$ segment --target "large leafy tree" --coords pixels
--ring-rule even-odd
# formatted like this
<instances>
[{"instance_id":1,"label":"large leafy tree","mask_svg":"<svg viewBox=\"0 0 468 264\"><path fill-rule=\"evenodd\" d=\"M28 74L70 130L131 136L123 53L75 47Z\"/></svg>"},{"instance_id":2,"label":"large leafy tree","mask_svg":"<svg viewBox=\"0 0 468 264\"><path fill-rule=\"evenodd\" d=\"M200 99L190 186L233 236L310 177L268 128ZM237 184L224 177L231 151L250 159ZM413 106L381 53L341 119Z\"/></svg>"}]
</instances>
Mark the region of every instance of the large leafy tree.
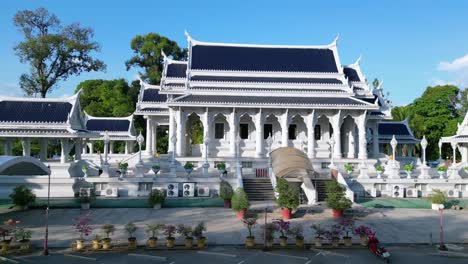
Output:
<instances>
[{"instance_id":1,"label":"large leafy tree","mask_svg":"<svg viewBox=\"0 0 468 264\"><path fill-rule=\"evenodd\" d=\"M165 54L177 60L186 60L187 56L187 49L181 49L176 42L169 39L156 33L149 33L145 35L138 35L131 40L131 48L135 55L125 63L128 70L133 67L138 67L144 69L144 72L140 73L143 79L151 84L159 84L163 67L163 57L160 51L164 51Z\"/></svg>"},{"instance_id":2,"label":"large leafy tree","mask_svg":"<svg viewBox=\"0 0 468 264\"><path fill-rule=\"evenodd\" d=\"M106 68L105 64L100 60L93 58L93 53L100 51L100 45L96 42L92 41L93 33L93 29L86 27L81 27L79 23L62 26L60 20L55 15L50 13L45 8L39 8L33 11L31 10L23 10L16 13L13 20L15 25L24 35L24 40L14 47L16 53L22 63L28 63L30 66L30 71L21 75L20 80L20 86L28 96L35 96L39 95L44 98L54 88L55 88L60 80L65 80L71 76L78 75L83 72L100 71Z\"/></svg>"}]
</instances>

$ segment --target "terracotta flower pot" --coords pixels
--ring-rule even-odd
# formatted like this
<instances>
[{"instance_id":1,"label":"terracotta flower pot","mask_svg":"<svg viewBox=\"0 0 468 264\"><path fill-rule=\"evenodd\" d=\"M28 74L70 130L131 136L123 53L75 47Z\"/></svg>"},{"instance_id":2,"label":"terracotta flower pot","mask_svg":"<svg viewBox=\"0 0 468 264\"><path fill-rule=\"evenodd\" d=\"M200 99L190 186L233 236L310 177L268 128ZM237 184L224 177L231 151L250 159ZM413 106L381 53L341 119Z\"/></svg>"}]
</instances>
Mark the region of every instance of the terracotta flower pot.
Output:
<instances>
[{"instance_id":1,"label":"terracotta flower pot","mask_svg":"<svg viewBox=\"0 0 468 264\"><path fill-rule=\"evenodd\" d=\"M287 242L288 238L286 237L280 237L280 246L285 247L287 246Z\"/></svg>"},{"instance_id":2,"label":"terracotta flower pot","mask_svg":"<svg viewBox=\"0 0 468 264\"><path fill-rule=\"evenodd\" d=\"M343 237L344 244L346 247L350 247L352 244L352 238L350 237Z\"/></svg>"},{"instance_id":3,"label":"terracotta flower pot","mask_svg":"<svg viewBox=\"0 0 468 264\"><path fill-rule=\"evenodd\" d=\"M166 247L169 248L174 248L175 240L174 238L166 238Z\"/></svg>"},{"instance_id":4,"label":"terracotta flower pot","mask_svg":"<svg viewBox=\"0 0 468 264\"><path fill-rule=\"evenodd\" d=\"M338 247L339 245L339 243L340 239L338 238L332 238L331 243L332 247Z\"/></svg>"},{"instance_id":5,"label":"terracotta flower pot","mask_svg":"<svg viewBox=\"0 0 468 264\"><path fill-rule=\"evenodd\" d=\"M245 242L245 247L248 248L253 248L255 245L255 237L246 237Z\"/></svg>"},{"instance_id":6,"label":"terracotta flower pot","mask_svg":"<svg viewBox=\"0 0 468 264\"><path fill-rule=\"evenodd\" d=\"M100 241L98 240L92 240L92 249L95 250L99 250L101 247Z\"/></svg>"},{"instance_id":7,"label":"terracotta flower pot","mask_svg":"<svg viewBox=\"0 0 468 264\"><path fill-rule=\"evenodd\" d=\"M237 212L237 217L239 220L243 220L245 217L246 211L248 210L244 209L241 209L241 210Z\"/></svg>"},{"instance_id":8,"label":"terracotta flower pot","mask_svg":"<svg viewBox=\"0 0 468 264\"><path fill-rule=\"evenodd\" d=\"M128 238L128 248L129 250L133 250L137 248L137 242L136 238L132 237L133 238Z\"/></svg>"},{"instance_id":9,"label":"terracotta flower pot","mask_svg":"<svg viewBox=\"0 0 468 264\"><path fill-rule=\"evenodd\" d=\"M81 250L84 249L84 240L76 240L76 248L77 250Z\"/></svg>"},{"instance_id":10,"label":"terracotta flower pot","mask_svg":"<svg viewBox=\"0 0 468 264\"><path fill-rule=\"evenodd\" d=\"M225 199L224 202L224 208L231 208L231 200L229 199Z\"/></svg>"},{"instance_id":11,"label":"terracotta flower pot","mask_svg":"<svg viewBox=\"0 0 468 264\"><path fill-rule=\"evenodd\" d=\"M147 242L148 248L156 248L157 246L157 238L155 237L153 238L149 238Z\"/></svg>"},{"instance_id":12,"label":"terracotta flower pot","mask_svg":"<svg viewBox=\"0 0 468 264\"><path fill-rule=\"evenodd\" d=\"M304 238L300 238L296 237L296 246L299 248L303 248L304 246Z\"/></svg>"},{"instance_id":13,"label":"terracotta flower pot","mask_svg":"<svg viewBox=\"0 0 468 264\"><path fill-rule=\"evenodd\" d=\"M204 237L200 237L202 238L198 238L197 241L197 248L200 249L201 249L205 248L206 244L206 238Z\"/></svg>"},{"instance_id":14,"label":"terracotta flower pot","mask_svg":"<svg viewBox=\"0 0 468 264\"><path fill-rule=\"evenodd\" d=\"M292 213L292 209L288 208L282 208L281 211L282 209L282 214L283 220L287 220L291 219Z\"/></svg>"},{"instance_id":15,"label":"terracotta flower pot","mask_svg":"<svg viewBox=\"0 0 468 264\"><path fill-rule=\"evenodd\" d=\"M18 241L20 242L20 251L25 252L29 251L31 247L31 244L29 239L25 240Z\"/></svg>"},{"instance_id":16,"label":"terracotta flower pot","mask_svg":"<svg viewBox=\"0 0 468 264\"><path fill-rule=\"evenodd\" d=\"M112 245L111 244L111 239L106 239L108 238L102 240L102 249L106 250L110 249Z\"/></svg>"},{"instance_id":17,"label":"terracotta flower pot","mask_svg":"<svg viewBox=\"0 0 468 264\"><path fill-rule=\"evenodd\" d=\"M343 216L343 210L336 209L332 209L333 214L333 218L336 219L342 218Z\"/></svg>"},{"instance_id":18,"label":"terracotta flower pot","mask_svg":"<svg viewBox=\"0 0 468 264\"><path fill-rule=\"evenodd\" d=\"M191 237L186 237L185 240L185 248L187 249L191 249L193 246L193 238Z\"/></svg>"},{"instance_id":19,"label":"terracotta flower pot","mask_svg":"<svg viewBox=\"0 0 468 264\"><path fill-rule=\"evenodd\" d=\"M363 246L367 246L368 242L368 239L366 235L361 234L360 237L360 244Z\"/></svg>"},{"instance_id":20,"label":"terracotta flower pot","mask_svg":"<svg viewBox=\"0 0 468 264\"><path fill-rule=\"evenodd\" d=\"M323 245L323 238L321 237L315 237L315 239L314 243L316 247L322 247Z\"/></svg>"}]
</instances>

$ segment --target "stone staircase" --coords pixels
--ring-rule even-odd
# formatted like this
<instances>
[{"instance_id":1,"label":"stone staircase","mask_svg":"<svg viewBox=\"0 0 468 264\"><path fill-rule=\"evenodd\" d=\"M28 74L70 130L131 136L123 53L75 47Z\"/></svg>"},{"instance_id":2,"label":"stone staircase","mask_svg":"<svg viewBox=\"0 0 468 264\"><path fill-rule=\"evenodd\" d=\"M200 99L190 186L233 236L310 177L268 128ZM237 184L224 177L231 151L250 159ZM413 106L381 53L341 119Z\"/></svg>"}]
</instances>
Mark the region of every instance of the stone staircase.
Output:
<instances>
[{"instance_id":1,"label":"stone staircase","mask_svg":"<svg viewBox=\"0 0 468 264\"><path fill-rule=\"evenodd\" d=\"M243 181L243 187L248 196L249 200L252 201L270 201L275 200L274 192L272 186L271 182L269 178L244 178Z\"/></svg>"},{"instance_id":2,"label":"stone staircase","mask_svg":"<svg viewBox=\"0 0 468 264\"><path fill-rule=\"evenodd\" d=\"M330 179L312 179L312 182L314 186L317 191L317 202L324 202L327 196L326 189L326 183L332 180Z\"/></svg>"}]
</instances>

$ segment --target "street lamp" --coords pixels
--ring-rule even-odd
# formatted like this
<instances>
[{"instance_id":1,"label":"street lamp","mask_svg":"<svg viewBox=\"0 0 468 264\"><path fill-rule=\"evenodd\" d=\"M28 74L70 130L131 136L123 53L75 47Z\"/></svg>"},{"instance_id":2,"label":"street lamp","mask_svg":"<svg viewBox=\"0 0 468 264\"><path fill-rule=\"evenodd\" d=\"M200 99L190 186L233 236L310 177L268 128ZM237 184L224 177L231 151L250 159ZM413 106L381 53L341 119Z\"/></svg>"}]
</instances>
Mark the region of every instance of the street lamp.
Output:
<instances>
[{"instance_id":1,"label":"street lamp","mask_svg":"<svg viewBox=\"0 0 468 264\"><path fill-rule=\"evenodd\" d=\"M443 215L444 205L442 204L439 205L440 219L440 241L439 250L446 251L447 251L447 248L444 243L444 238L443 221Z\"/></svg>"},{"instance_id":2,"label":"street lamp","mask_svg":"<svg viewBox=\"0 0 468 264\"><path fill-rule=\"evenodd\" d=\"M110 138L107 131L106 130L103 137L104 145L104 153L105 151L104 156L105 154L104 160L104 164L107 165L108 165L108 147L110 140Z\"/></svg>"},{"instance_id":3,"label":"street lamp","mask_svg":"<svg viewBox=\"0 0 468 264\"><path fill-rule=\"evenodd\" d=\"M47 204L45 216L45 222L46 226L45 231L45 235L44 246L43 255L49 255L48 246L48 221L49 215L50 197L50 188L51 174L50 165L48 165L48 189Z\"/></svg>"},{"instance_id":4,"label":"street lamp","mask_svg":"<svg viewBox=\"0 0 468 264\"><path fill-rule=\"evenodd\" d=\"M143 164L142 159L141 148L143 141L144 143L144 138L141 133L141 130L137 138L137 142L139 146L139 164Z\"/></svg>"},{"instance_id":5,"label":"street lamp","mask_svg":"<svg viewBox=\"0 0 468 264\"><path fill-rule=\"evenodd\" d=\"M395 137L395 135L393 135L391 140L390 142L392 149L393 162L391 163L393 163L393 167L396 167L396 148L398 143Z\"/></svg>"},{"instance_id":6,"label":"street lamp","mask_svg":"<svg viewBox=\"0 0 468 264\"><path fill-rule=\"evenodd\" d=\"M330 166L334 166L334 149L335 141L333 137L331 137L329 142L330 146L331 150L330 148L331 159Z\"/></svg>"},{"instance_id":7,"label":"street lamp","mask_svg":"<svg viewBox=\"0 0 468 264\"><path fill-rule=\"evenodd\" d=\"M425 168L426 164L426 150L428 143L425 137L425 135L424 135L422 140L421 141L422 153L423 165Z\"/></svg>"}]
</instances>

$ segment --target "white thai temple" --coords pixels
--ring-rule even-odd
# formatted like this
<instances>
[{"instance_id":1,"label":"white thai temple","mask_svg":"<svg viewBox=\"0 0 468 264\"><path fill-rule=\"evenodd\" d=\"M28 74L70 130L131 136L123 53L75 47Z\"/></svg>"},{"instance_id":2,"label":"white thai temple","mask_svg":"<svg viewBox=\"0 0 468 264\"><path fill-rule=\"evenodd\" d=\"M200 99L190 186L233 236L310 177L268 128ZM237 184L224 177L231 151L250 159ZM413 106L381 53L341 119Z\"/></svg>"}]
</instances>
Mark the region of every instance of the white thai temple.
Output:
<instances>
[{"instance_id":1,"label":"white thai temple","mask_svg":"<svg viewBox=\"0 0 468 264\"><path fill-rule=\"evenodd\" d=\"M299 182L308 203L320 202L322 181L331 180L330 168L338 169L338 181L347 188L347 195L351 198L367 196L395 196L394 185L416 192L418 197L427 195L433 187L459 191L459 196L468 196L466 174L457 164L451 166L448 175L440 176L435 169L427 166L424 157L415 157L415 145L421 144L421 140L415 138L406 121L391 122L391 104L383 97L381 87L371 88L362 72L360 58L346 66L340 60L336 39L327 45L309 46L214 43L198 41L187 34L188 48L188 61L176 61L164 55L164 67L160 85L151 85L142 81L135 114L146 118L146 134L138 135L135 130L132 116L118 118L96 117L81 113L78 95L65 99L0 98L0 137L4 138L5 155L11 155L11 138L20 138L23 144L23 155L29 156L30 138L40 139L44 147L59 138L62 149L60 161L53 161L41 147L41 160L51 166L53 178L53 196L73 196L71 185L80 177L93 184L97 194L116 196L145 196L153 188L180 187L176 196L184 196L185 183L195 190L187 195L197 197L203 188L205 195L216 196L221 176L235 187L249 186L248 193L255 197L256 180L264 182L264 177L273 188L276 181L273 165L279 163L270 160L270 153L278 149L291 148L301 152L296 160L308 159L310 164L291 163L301 174ZM17 182L0 171L0 196L6 196L14 184L29 182L38 196L44 196L44 176L17 176ZM168 134L168 153L156 153L157 146L162 143L157 135L161 129ZM203 140L192 142L194 128L201 124ZM414 163L415 169L409 177L403 170L403 164ZM96 153L93 146L96 141L104 141L104 153ZM117 153L112 145L117 141L125 143L125 151ZM467 148L462 141L457 141L465 163ZM215 166L225 162L227 174L222 176ZM118 163L129 163L129 169L125 174L119 170ZM193 163L194 172L188 173L184 170L185 163ZM376 173L376 164L386 167L382 176ZM344 170L345 163L355 167L349 176ZM467 125L466 117L458 132L463 133ZM68 155L73 144L75 151L69 160ZM85 165L90 167L85 175L81 168ZM443 138L442 142L453 142L454 138ZM156 165L160 167L156 174L151 169ZM281 175L293 181L294 175Z\"/></svg>"}]
</instances>

